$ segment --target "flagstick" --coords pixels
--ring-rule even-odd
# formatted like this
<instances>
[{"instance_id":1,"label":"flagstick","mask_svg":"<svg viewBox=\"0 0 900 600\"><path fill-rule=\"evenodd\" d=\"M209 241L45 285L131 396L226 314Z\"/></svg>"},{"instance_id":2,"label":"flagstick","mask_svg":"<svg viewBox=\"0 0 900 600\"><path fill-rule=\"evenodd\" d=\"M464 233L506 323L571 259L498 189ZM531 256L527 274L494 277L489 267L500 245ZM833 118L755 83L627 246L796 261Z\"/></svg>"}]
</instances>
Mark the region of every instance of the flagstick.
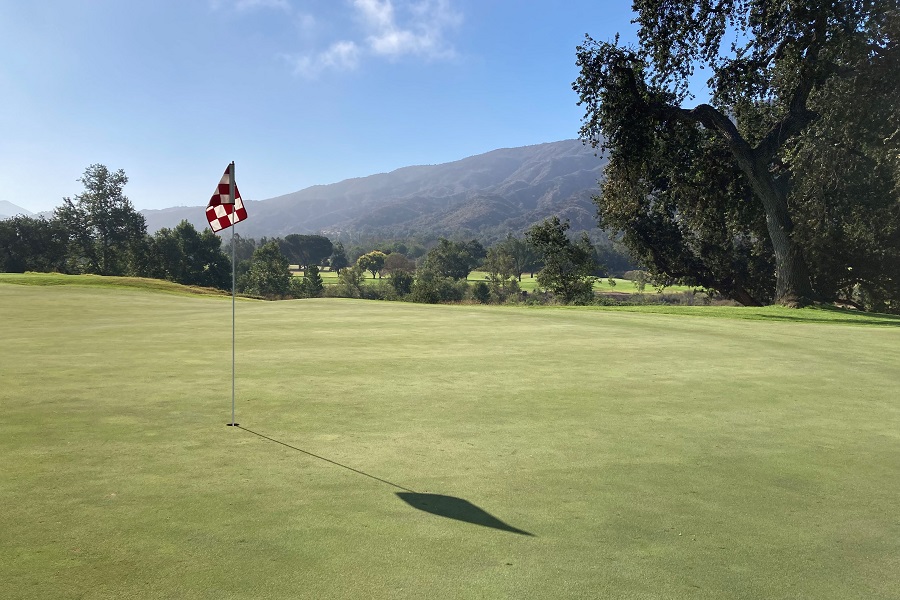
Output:
<instances>
[{"instance_id":1,"label":"flagstick","mask_svg":"<svg viewBox=\"0 0 900 600\"><path fill-rule=\"evenodd\" d=\"M232 250L232 416L231 423L227 425L234 427L239 426L235 421L235 274L236 270L235 259L235 234L236 222L232 226L232 238L231 242ZM233 215L236 208L235 191L235 166L233 160L230 166L229 188L230 198L233 204L232 207Z\"/></svg>"}]
</instances>

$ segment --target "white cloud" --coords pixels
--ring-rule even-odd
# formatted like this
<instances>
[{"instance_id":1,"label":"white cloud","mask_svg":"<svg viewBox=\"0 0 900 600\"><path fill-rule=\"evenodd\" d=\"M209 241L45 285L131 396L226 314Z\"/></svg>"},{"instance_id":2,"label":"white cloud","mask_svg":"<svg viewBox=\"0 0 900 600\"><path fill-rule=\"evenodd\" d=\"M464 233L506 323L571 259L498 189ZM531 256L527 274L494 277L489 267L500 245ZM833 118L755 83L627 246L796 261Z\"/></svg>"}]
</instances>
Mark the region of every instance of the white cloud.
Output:
<instances>
[{"instance_id":1,"label":"white cloud","mask_svg":"<svg viewBox=\"0 0 900 600\"><path fill-rule=\"evenodd\" d=\"M393 5L391 0L352 0L353 4L358 11L363 20L370 26L377 29L384 29L394 27L394 12Z\"/></svg>"},{"instance_id":2,"label":"white cloud","mask_svg":"<svg viewBox=\"0 0 900 600\"><path fill-rule=\"evenodd\" d=\"M447 38L448 32L462 23L462 15L451 7L451 0L346 0L352 10L352 18L358 26L358 35L332 43L326 50L303 55L285 57L293 64L295 73L313 77L326 70L351 70L357 68L366 56L396 59L407 56L435 60L452 58L456 55L455 50ZM308 38L314 38L317 31L329 29L310 15L303 15L302 22ZM249 2L275 2L281 0L238 0ZM342 30L345 37L348 29L345 25Z\"/></svg>"},{"instance_id":3,"label":"white cloud","mask_svg":"<svg viewBox=\"0 0 900 600\"><path fill-rule=\"evenodd\" d=\"M459 25L462 19L460 14L451 9L449 0L425 0L417 2L398 2L402 18L398 18L393 0L351 0L369 34L366 39L369 49L376 55L395 57L406 55L416 55L431 58L443 58L452 57L455 53L452 46L445 40L445 31Z\"/></svg>"},{"instance_id":4,"label":"white cloud","mask_svg":"<svg viewBox=\"0 0 900 600\"><path fill-rule=\"evenodd\" d=\"M326 50L317 54L294 57L286 57L293 65L295 73L310 77L314 77L324 70L353 70L359 65L360 49L354 41L340 41L333 44Z\"/></svg>"}]
</instances>

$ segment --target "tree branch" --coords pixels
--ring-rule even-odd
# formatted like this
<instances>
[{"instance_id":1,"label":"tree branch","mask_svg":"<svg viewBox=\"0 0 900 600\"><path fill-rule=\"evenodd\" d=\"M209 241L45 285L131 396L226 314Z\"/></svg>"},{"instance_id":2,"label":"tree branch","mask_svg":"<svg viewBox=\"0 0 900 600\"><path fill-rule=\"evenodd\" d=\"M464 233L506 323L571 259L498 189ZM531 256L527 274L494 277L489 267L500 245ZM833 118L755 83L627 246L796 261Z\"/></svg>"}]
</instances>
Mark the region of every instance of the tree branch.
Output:
<instances>
[{"instance_id":1,"label":"tree branch","mask_svg":"<svg viewBox=\"0 0 900 600\"><path fill-rule=\"evenodd\" d=\"M827 40L827 17L820 13L816 19L805 54L801 61L797 83L790 96L787 114L773 125L754 150L756 157L766 162L770 161L788 139L800 133L805 127L818 118L818 114L808 109L806 105L810 94L815 86L824 76L819 60L820 51Z\"/></svg>"}]
</instances>

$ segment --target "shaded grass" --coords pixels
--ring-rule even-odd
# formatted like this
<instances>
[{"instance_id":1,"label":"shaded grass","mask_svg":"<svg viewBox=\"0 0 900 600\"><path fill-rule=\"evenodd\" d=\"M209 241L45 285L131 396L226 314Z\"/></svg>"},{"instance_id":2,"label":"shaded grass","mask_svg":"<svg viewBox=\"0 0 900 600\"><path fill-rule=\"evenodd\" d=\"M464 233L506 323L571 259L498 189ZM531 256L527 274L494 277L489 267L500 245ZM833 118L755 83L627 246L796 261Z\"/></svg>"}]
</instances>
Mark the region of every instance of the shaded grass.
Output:
<instances>
[{"instance_id":1,"label":"shaded grass","mask_svg":"<svg viewBox=\"0 0 900 600\"><path fill-rule=\"evenodd\" d=\"M5 467L0 475L0 596L18 598L896 598L900 583L900 418L896 328L846 326L847 312L798 310L790 320L772 319L779 311L713 308L565 309L419 305L332 299L238 304L238 422L278 443L223 425L230 417L230 310L218 299L92 287L0 285L3 310L0 445ZM395 484L413 492L461 498L533 538L419 511L397 498ZM384 480L363 476L307 453Z\"/></svg>"}]
</instances>

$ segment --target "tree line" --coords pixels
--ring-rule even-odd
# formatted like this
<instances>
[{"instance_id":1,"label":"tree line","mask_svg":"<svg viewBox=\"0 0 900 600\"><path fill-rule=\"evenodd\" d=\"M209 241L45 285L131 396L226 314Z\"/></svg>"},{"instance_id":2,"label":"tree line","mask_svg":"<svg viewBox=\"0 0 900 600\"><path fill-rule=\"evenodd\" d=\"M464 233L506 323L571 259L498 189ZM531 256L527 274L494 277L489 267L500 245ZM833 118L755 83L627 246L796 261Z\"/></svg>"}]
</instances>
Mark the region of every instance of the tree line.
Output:
<instances>
[{"instance_id":1,"label":"tree line","mask_svg":"<svg viewBox=\"0 0 900 600\"><path fill-rule=\"evenodd\" d=\"M267 298L316 297L325 292L319 268L325 266L338 273L338 283L332 293L353 297L375 297L426 302L458 301L470 297L482 302L504 302L521 294L518 284L525 272L536 273L539 285L563 303L589 303L593 296L592 281L605 273L602 259L610 256L627 267L631 264L609 248L597 249L585 234L574 242L567 233L569 223L553 218L531 228L522 239L512 235L487 249L477 240L457 241L441 238L430 249L415 242L385 241L373 250L357 246L348 251L341 243L333 244L326 236L293 234L278 238L256 240L234 235L235 286L238 293ZM232 283L231 245L206 228L199 233L189 221L148 235L144 218L123 193L128 180L123 170L111 171L103 164L90 165L79 180L85 191L63 201L50 218L17 216L0 222L0 272L32 271L144 277L162 279L184 284L230 290ZM488 272L488 281L469 286L465 279L478 267ZM362 284L366 273L384 282L380 288ZM291 264L303 272L301 277L291 273Z\"/></svg>"},{"instance_id":2,"label":"tree line","mask_svg":"<svg viewBox=\"0 0 900 600\"><path fill-rule=\"evenodd\" d=\"M105 165L94 164L88 167L79 180L85 190L71 198L67 196L49 219L18 216L0 222L0 271L9 272L39 271L72 274L121 275L165 279L187 285L231 289L231 262L222 251L220 238L209 230L198 232L191 224L184 222L172 229L164 228L152 235L147 234L144 217L136 211L124 193L127 177L121 169L112 173Z\"/></svg>"},{"instance_id":3,"label":"tree line","mask_svg":"<svg viewBox=\"0 0 900 600\"><path fill-rule=\"evenodd\" d=\"M484 303L500 303L521 299L523 292L518 285L524 273L536 274L538 285L546 294L545 299L563 303L588 304L594 300L593 282L607 271L598 258L601 254L584 233L577 241L568 236L569 224L554 217L532 227L520 238L511 235L487 249L477 240L456 241L443 238L416 259L402 252L411 248L404 243L395 241L380 244L378 249L348 252L341 243L333 244L325 236L292 234L282 238L254 240L237 237L235 254L238 261L238 289L245 293L270 298L333 296L356 298L399 300L428 303L455 302L471 299ZM325 288L319 267L326 267L337 273L337 284ZM487 281L470 284L466 279L476 268L487 272ZM290 273L292 264L302 271L302 276ZM368 276L374 281L366 284Z\"/></svg>"}]
</instances>

